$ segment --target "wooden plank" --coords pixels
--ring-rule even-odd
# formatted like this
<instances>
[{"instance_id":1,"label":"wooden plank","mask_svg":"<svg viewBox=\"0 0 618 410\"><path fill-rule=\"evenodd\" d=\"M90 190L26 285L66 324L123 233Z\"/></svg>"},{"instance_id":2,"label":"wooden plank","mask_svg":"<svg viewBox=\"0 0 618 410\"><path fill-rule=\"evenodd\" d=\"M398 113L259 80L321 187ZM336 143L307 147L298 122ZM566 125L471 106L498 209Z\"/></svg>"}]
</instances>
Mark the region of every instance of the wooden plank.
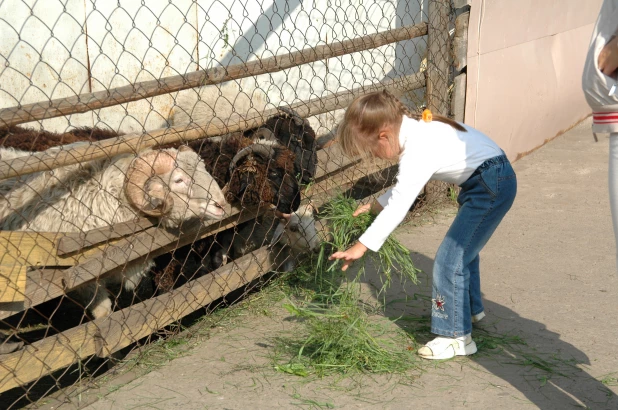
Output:
<instances>
[{"instance_id":1,"label":"wooden plank","mask_svg":"<svg viewBox=\"0 0 618 410\"><path fill-rule=\"evenodd\" d=\"M27 273L25 297L23 302L17 303L0 303L0 320L4 319L29 308L33 307L53 298L64 295L64 284L63 286L64 276L63 271L59 269L38 269L28 271Z\"/></svg>"},{"instance_id":2,"label":"wooden plank","mask_svg":"<svg viewBox=\"0 0 618 410\"><path fill-rule=\"evenodd\" d=\"M61 256L81 251L86 248L114 239L124 237L154 226L156 223L155 221L147 218L141 218L140 220L116 224L109 227L102 228L80 233L64 233L57 243L56 247L57 251L57 255Z\"/></svg>"},{"instance_id":3,"label":"wooden plank","mask_svg":"<svg viewBox=\"0 0 618 410\"><path fill-rule=\"evenodd\" d=\"M56 370L61 369L95 354L104 356L119 350L163 327L249 283L272 269L276 265L269 249L263 247L218 269L210 274L196 279L172 291L113 313L109 317L98 319L36 342L16 352L0 356L0 393L38 379Z\"/></svg>"},{"instance_id":4,"label":"wooden plank","mask_svg":"<svg viewBox=\"0 0 618 410\"><path fill-rule=\"evenodd\" d=\"M108 275L123 269L127 263L155 257L194 242L199 239L219 232L256 217L268 208L263 206L262 209L254 208L237 209L222 221L210 221L202 225L191 223L186 227L181 227L181 230L167 230L160 228L151 228L119 241L115 246L107 247L104 251L82 263L64 271L65 277L65 291L71 290L84 283L104 275Z\"/></svg>"},{"instance_id":5,"label":"wooden plank","mask_svg":"<svg viewBox=\"0 0 618 410\"><path fill-rule=\"evenodd\" d=\"M22 266L14 264L12 265L6 265L3 263L0 267L0 305L3 303L7 303L24 302L26 295L26 278L27 270L26 266Z\"/></svg>"},{"instance_id":6,"label":"wooden plank","mask_svg":"<svg viewBox=\"0 0 618 410\"><path fill-rule=\"evenodd\" d=\"M9 305L19 301L23 307L29 305L29 295L27 289L27 271L29 267L54 266L72 266L85 261L91 256L100 253L100 249L91 249L78 255L65 257L56 256L55 239L63 234L13 231L0 231L0 310L11 310ZM6 304L9 308L5 309Z\"/></svg>"},{"instance_id":7,"label":"wooden plank","mask_svg":"<svg viewBox=\"0 0 618 410\"><path fill-rule=\"evenodd\" d=\"M48 269L32 270L27 272L27 276L25 288L25 296L24 301L15 303L0 303L0 320L4 319L32 307L51 299L60 296L64 294L64 289L63 285L64 275L62 270Z\"/></svg>"},{"instance_id":8,"label":"wooden plank","mask_svg":"<svg viewBox=\"0 0 618 410\"><path fill-rule=\"evenodd\" d=\"M270 109L260 115L245 119L237 114L231 115L229 122L225 123L219 119L214 119L188 125L154 130L144 135L135 133L79 146L69 150L55 150L38 153L33 155L0 162L0 179L4 179L73 164L80 163L100 158L104 158L123 153L135 153L147 148L159 145L188 141L261 126L267 118L277 113L277 109ZM305 102L300 102L290 106L303 117L311 116L341 108L347 107L354 98L359 95L386 88L398 93L421 88L425 86L424 73L420 73L371 85L358 87L351 90L329 95L324 98L315 98Z\"/></svg>"},{"instance_id":9,"label":"wooden plank","mask_svg":"<svg viewBox=\"0 0 618 410\"><path fill-rule=\"evenodd\" d=\"M451 98L451 112L453 119L460 122L464 123L465 113L466 92L467 80L467 76L465 72L454 78L453 91Z\"/></svg>"},{"instance_id":10,"label":"wooden plank","mask_svg":"<svg viewBox=\"0 0 618 410\"><path fill-rule=\"evenodd\" d=\"M319 181L333 174L341 171L347 167L358 163L361 159L352 159L344 155L339 145L340 144L334 144L318 152L318 166L316 172L315 181Z\"/></svg>"},{"instance_id":11,"label":"wooden plank","mask_svg":"<svg viewBox=\"0 0 618 410\"><path fill-rule=\"evenodd\" d=\"M448 114L447 94L449 74L449 60L450 56L448 27L449 19L450 4L449 0L430 0L428 7L428 16L429 20L427 45L428 51L427 59L428 63L427 74L427 87L426 91L427 107L434 112L444 115Z\"/></svg>"},{"instance_id":12,"label":"wooden plank","mask_svg":"<svg viewBox=\"0 0 618 410\"><path fill-rule=\"evenodd\" d=\"M79 95L74 97L58 99L2 109L0 113L0 124L7 126L32 121L85 112L191 88L278 71L304 64L370 49L400 41L422 36L427 34L427 24L423 23L369 35L339 42L335 42L250 62L226 67L216 67L181 75L177 75L149 81L141 82L117 88Z\"/></svg>"},{"instance_id":13,"label":"wooden plank","mask_svg":"<svg viewBox=\"0 0 618 410\"><path fill-rule=\"evenodd\" d=\"M58 256L57 254L56 241L61 238L66 234L60 233L17 231L0 231L0 253L4 255L0 259L2 265L10 266L13 264L23 265L31 267L58 266L73 266L86 260L91 256L101 251L101 249L89 249L79 254ZM114 240L106 242L114 243Z\"/></svg>"},{"instance_id":14,"label":"wooden plank","mask_svg":"<svg viewBox=\"0 0 618 410\"><path fill-rule=\"evenodd\" d=\"M453 39L453 45L452 49L453 59L453 67L458 72L464 69L467 65L468 30L469 24L470 12L466 12L458 16L455 21L455 31Z\"/></svg>"}]
</instances>

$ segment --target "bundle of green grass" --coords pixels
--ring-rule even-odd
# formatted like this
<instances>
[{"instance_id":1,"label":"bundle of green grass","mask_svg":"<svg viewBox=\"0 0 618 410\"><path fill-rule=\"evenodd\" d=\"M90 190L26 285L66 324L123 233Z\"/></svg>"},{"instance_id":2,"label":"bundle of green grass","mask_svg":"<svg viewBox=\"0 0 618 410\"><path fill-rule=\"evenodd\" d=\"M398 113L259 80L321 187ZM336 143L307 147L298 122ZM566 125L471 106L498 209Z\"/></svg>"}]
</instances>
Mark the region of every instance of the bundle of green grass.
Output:
<instances>
[{"instance_id":1,"label":"bundle of green grass","mask_svg":"<svg viewBox=\"0 0 618 410\"><path fill-rule=\"evenodd\" d=\"M305 376L313 375L323 376L335 373L345 374L355 372L400 373L416 366L417 362L413 352L415 343L412 337L387 319L375 320L376 308L360 302L361 280L365 272L366 257L372 259L382 278L381 295L389 287L395 274L403 281L417 282L417 271L407 249L393 237L389 237L378 253L368 251L363 258L355 263L359 268L355 274L347 275L341 271L341 261L328 261L328 256L335 250L345 250L355 242L369 226L376 217L368 213L353 217L357 204L355 200L340 195L326 205L320 215L321 219L328 221L330 240L324 242L318 254L307 260L288 277L288 282L295 291L295 300L287 302L284 307L297 318L304 331L296 332L294 336L278 338L276 345L275 368L280 371Z\"/></svg>"}]
</instances>

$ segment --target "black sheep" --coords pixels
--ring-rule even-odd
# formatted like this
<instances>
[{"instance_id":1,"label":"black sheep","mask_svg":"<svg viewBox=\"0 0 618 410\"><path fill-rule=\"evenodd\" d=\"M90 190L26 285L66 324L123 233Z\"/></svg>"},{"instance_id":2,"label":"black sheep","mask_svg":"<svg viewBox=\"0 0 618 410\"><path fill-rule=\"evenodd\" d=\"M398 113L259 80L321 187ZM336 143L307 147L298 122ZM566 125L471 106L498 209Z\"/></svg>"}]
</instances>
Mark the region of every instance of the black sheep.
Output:
<instances>
[{"instance_id":1,"label":"black sheep","mask_svg":"<svg viewBox=\"0 0 618 410\"><path fill-rule=\"evenodd\" d=\"M295 173L301 184L307 184L313 181L315 177L317 166L317 148L316 135L309 122L293 110L286 107L279 107L281 113L269 118L261 128L265 128L271 131L278 142L292 151L295 156Z\"/></svg>"},{"instance_id":2,"label":"black sheep","mask_svg":"<svg viewBox=\"0 0 618 410\"><path fill-rule=\"evenodd\" d=\"M224 253L220 251L221 246L213 241L213 237L207 237L196 241L192 244L178 248L173 251L154 258L155 265L151 270L151 275L154 282L156 291L159 293L165 292L169 290L193 279L204 275L216 269L224 264L225 260L219 259Z\"/></svg>"},{"instance_id":3,"label":"black sheep","mask_svg":"<svg viewBox=\"0 0 618 410\"><path fill-rule=\"evenodd\" d=\"M230 202L238 202L244 206L255 206L266 203L273 204L280 212L288 214L297 209L300 204L300 190L295 177L295 157L291 151L271 141L259 141L255 142L239 133L234 133L216 142L208 139L190 142L190 146L200 153L205 162L207 170L226 191L226 199Z\"/></svg>"}]
</instances>

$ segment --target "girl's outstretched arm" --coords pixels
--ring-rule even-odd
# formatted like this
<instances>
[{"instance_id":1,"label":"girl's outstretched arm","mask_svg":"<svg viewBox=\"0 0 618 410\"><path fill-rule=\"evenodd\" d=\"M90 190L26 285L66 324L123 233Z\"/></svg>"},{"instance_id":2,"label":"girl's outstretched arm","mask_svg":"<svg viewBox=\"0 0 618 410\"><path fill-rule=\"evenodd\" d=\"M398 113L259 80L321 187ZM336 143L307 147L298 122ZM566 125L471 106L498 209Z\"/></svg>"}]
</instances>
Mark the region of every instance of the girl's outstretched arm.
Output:
<instances>
[{"instance_id":1,"label":"girl's outstretched arm","mask_svg":"<svg viewBox=\"0 0 618 410\"><path fill-rule=\"evenodd\" d=\"M346 271L349 265L353 263L356 260L361 258L367 250L368 248L360 242L357 243L345 251L336 252L329 257L329 260L339 259L343 259L342 271Z\"/></svg>"}]
</instances>

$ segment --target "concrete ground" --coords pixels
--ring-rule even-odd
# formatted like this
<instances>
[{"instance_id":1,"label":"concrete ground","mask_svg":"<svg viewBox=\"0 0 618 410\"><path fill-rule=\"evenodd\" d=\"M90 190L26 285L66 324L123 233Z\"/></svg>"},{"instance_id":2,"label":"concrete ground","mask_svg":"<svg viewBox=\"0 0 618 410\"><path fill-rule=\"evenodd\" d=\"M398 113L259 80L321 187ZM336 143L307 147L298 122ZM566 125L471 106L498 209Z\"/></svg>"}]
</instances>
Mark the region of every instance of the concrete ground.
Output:
<instances>
[{"instance_id":1,"label":"concrete ground","mask_svg":"<svg viewBox=\"0 0 618 410\"><path fill-rule=\"evenodd\" d=\"M424 362L406 377L365 375L349 380L311 380L276 372L269 357L271 337L291 329L284 310L275 305L268 315L250 311L231 328L216 332L180 357L132 381L109 379L95 392L97 399L87 409L177 408L188 409L356 408L395 409L441 409L445 408L506 409L534 408L547 409L589 408L594 409L618 409L618 280L607 188L608 141L606 137L595 143L590 132L590 122L586 121L513 165L518 175L519 189L515 204L481 255L482 288L488 314L482 327L493 334L520 337L527 345L509 345L494 352L488 348L481 349L477 355L442 363ZM419 226L409 224L398 228L397 237L411 250L414 262L430 275L433 258L453 216L453 209L435 215L434 219ZM392 317L402 313L429 317L427 299L409 298L409 302L390 305L385 314ZM418 286L394 287L387 293L387 300L398 300L408 295L430 296L429 277ZM375 272L367 282L377 283Z\"/></svg>"}]
</instances>

